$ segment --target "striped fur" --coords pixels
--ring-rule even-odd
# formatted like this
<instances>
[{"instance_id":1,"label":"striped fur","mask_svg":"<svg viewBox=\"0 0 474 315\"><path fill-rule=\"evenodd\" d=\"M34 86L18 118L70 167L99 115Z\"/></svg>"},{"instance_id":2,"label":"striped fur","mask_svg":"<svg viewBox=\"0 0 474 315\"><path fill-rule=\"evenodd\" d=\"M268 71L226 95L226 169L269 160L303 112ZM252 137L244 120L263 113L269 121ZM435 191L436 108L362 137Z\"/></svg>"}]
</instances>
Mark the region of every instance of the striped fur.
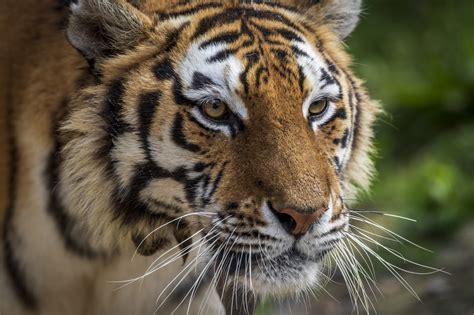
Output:
<instances>
[{"instance_id":1,"label":"striped fur","mask_svg":"<svg viewBox=\"0 0 474 315\"><path fill-rule=\"evenodd\" d=\"M341 239L348 227L345 203L355 197L358 190L368 188L373 166L370 158L373 120L380 109L350 70L350 59L342 47L342 40L353 30L358 18L360 1L240 1L236 0L172 1L73 0L66 32L73 51L58 29L64 9L54 11L52 1L22 7L20 24L8 19L18 34L36 26L36 34L21 41L7 37L9 49L1 54L9 62L1 76L8 86L1 109L7 111L9 143L1 143L9 159L10 181L0 200L5 207L0 268L0 294L8 298L0 306L1 314L151 314L155 309L154 300L179 272L197 261L196 274L190 272L160 311L169 312L189 296L186 288L202 279L202 288L209 288L212 297L206 301L204 289L190 303L192 312L197 312L202 303L218 307L208 312L222 312L214 286L229 291L236 282L260 295L296 293L318 283L322 257ZM285 206L307 213L324 207L325 212L308 233L296 239L285 231L274 210ZM114 292L109 280L122 280L142 274L155 259L174 246L174 253L190 251L168 267L144 279L142 284ZM202 103L216 99L226 103L231 114L225 122L211 120L202 112ZM319 99L328 99L328 110L319 118L308 117L309 105ZM212 269L227 277L201 277ZM196 242L203 242L202 252L190 250ZM12 8L21 9L12 1L7 1ZM177 312L186 312L187 302ZM130 263L134 251L139 255Z\"/></svg>"}]
</instances>

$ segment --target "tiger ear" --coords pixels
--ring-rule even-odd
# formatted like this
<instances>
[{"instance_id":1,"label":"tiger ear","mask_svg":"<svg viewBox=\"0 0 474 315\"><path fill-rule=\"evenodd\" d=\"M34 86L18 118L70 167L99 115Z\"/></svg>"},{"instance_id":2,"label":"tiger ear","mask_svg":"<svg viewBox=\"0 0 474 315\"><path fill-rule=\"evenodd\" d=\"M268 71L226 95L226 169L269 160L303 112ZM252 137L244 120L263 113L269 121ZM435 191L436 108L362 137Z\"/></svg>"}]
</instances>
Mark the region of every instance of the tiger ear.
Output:
<instances>
[{"instance_id":1,"label":"tiger ear","mask_svg":"<svg viewBox=\"0 0 474 315\"><path fill-rule=\"evenodd\" d=\"M92 65L105 58L122 53L132 48L139 42L147 37L147 31L152 25L151 19L146 15L124 0L73 0L70 7L71 11L66 32L69 41L87 60Z\"/></svg>"},{"instance_id":2,"label":"tiger ear","mask_svg":"<svg viewBox=\"0 0 474 315\"><path fill-rule=\"evenodd\" d=\"M361 11L362 0L292 0L302 11L308 18L308 20L317 25L328 25L334 32L340 40L344 40L355 28L358 22Z\"/></svg>"}]
</instances>

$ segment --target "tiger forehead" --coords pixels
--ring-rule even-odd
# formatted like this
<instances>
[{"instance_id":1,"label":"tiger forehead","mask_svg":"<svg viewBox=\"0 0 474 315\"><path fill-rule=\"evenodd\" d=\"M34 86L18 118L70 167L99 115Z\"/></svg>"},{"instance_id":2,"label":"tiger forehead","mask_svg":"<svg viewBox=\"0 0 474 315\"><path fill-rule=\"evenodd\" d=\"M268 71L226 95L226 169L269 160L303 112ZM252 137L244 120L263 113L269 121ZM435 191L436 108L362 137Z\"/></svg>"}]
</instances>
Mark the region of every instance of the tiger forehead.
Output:
<instances>
[{"instance_id":1,"label":"tiger forehead","mask_svg":"<svg viewBox=\"0 0 474 315\"><path fill-rule=\"evenodd\" d=\"M217 10L202 10L203 13L196 17L191 38L193 42L201 41L200 49L204 49L211 46L226 44L227 49L214 56L209 61L221 61L231 54L237 54L243 62L252 64L256 63L265 51L274 53L265 56L268 60L273 55L281 60L293 52L291 42L313 41L312 35L313 31L295 21L302 18L294 13L278 7L274 7L275 3L260 2L256 4L252 2L252 6L244 6L250 1L240 1L240 5L221 8Z\"/></svg>"},{"instance_id":2,"label":"tiger forehead","mask_svg":"<svg viewBox=\"0 0 474 315\"><path fill-rule=\"evenodd\" d=\"M267 93L269 88L273 90L278 89L304 96L308 91L308 85L306 81L308 74L308 69L304 70L310 60L319 65L324 64L312 43L316 42L315 36L309 32L305 26L293 21L298 19L294 17L296 13L264 4L248 6L222 7L205 10L198 18L193 17L188 35L191 39L178 68L184 83L184 88L190 90L205 89L208 93L214 88L227 90L226 94L246 95ZM178 19L178 13L174 14L168 13L168 18ZM192 11L190 10L175 11L184 14ZM223 92L214 91L218 94Z\"/></svg>"}]
</instances>

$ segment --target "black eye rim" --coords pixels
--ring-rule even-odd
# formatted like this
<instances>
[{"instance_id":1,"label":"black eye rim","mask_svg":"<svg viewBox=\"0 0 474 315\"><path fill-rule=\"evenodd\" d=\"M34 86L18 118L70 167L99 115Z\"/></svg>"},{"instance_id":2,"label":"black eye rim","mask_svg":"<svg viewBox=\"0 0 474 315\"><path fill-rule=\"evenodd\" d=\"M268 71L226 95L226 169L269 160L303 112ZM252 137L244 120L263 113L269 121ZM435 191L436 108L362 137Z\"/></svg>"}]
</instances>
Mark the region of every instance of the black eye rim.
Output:
<instances>
[{"instance_id":1,"label":"black eye rim","mask_svg":"<svg viewBox=\"0 0 474 315\"><path fill-rule=\"evenodd\" d=\"M203 101L198 104L198 106L199 110L204 117L206 119L212 122L219 124L225 124L225 123L230 121L232 117L232 113L228 106L226 102L219 99L212 99L210 100ZM211 103L221 103L225 105L225 114L221 117L223 118L215 118L210 116L205 112L204 107L205 105Z\"/></svg>"},{"instance_id":2,"label":"black eye rim","mask_svg":"<svg viewBox=\"0 0 474 315\"><path fill-rule=\"evenodd\" d=\"M214 133L223 131L214 128L217 126L227 128L231 136L231 137L235 137L237 133L245 128L244 123L240 117L232 111L228 105L228 103L220 99L207 99L209 100L194 101L193 110L197 111L199 117L195 117L194 121L200 126L206 130ZM216 100L225 104L227 110L225 119L214 119L206 114L203 109L203 105L208 102Z\"/></svg>"},{"instance_id":3,"label":"black eye rim","mask_svg":"<svg viewBox=\"0 0 474 315\"><path fill-rule=\"evenodd\" d=\"M321 118L328 110L329 109L331 100L328 98L321 98L323 99L318 99L311 102L308 108L308 118L312 120L315 120ZM314 114L310 113L310 108L313 104L321 102L322 101L324 101L324 107L322 111L316 114Z\"/></svg>"}]
</instances>

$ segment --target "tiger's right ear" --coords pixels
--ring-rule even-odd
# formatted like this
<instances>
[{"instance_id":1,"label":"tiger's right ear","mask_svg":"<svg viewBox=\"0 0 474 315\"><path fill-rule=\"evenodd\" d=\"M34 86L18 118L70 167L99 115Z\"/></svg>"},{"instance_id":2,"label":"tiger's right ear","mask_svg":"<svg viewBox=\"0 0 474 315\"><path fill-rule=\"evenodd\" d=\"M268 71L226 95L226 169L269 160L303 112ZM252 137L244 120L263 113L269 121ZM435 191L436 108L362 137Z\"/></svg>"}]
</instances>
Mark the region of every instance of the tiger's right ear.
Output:
<instances>
[{"instance_id":1,"label":"tiger's right ear","mask_svg":"<svg viewBox=\"0 0 474 315\"><path fill-rule=\"evenodd\" d=\"M123 0L72 0L71 7L71 11L66 32L69 41L86 59L90 65L94 65L101 60L108 57L122 53L132 48L147 37L147 32L152 26L152 20L146 15L130 4Z\"/></svg>"}]
</instances>

